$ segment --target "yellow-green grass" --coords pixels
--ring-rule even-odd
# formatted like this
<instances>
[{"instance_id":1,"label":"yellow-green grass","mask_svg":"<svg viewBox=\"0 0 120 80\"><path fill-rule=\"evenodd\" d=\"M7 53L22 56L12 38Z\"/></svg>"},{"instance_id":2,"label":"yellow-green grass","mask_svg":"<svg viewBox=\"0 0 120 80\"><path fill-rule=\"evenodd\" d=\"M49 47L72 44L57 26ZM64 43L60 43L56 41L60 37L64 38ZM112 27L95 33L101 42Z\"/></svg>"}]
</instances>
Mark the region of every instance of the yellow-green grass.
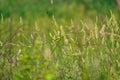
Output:
<instances>
[{"instance_id":1,"label":"yellow-green grass","mask_svg":"<svg viewBox=\"0 0 120 80\"><path fill-rule=\"evenodd\" d=\"M112 12L110 17L106 17L101 22L101 18L96 18L96 20L90 19L80 20L76 21L71 19L68 22L64 20L60 22L60 21L53 16L53 18L52 19L45 17L47 18L38 18L35 20L29 19L31 20L26 20L21 17L19 18L12 18L1 19L0 26L0 79L3 80L58 80L119 80L120 78L120 28L119 23L116 19L113 13L112 15Z\"/></svg>"}]
</instances>

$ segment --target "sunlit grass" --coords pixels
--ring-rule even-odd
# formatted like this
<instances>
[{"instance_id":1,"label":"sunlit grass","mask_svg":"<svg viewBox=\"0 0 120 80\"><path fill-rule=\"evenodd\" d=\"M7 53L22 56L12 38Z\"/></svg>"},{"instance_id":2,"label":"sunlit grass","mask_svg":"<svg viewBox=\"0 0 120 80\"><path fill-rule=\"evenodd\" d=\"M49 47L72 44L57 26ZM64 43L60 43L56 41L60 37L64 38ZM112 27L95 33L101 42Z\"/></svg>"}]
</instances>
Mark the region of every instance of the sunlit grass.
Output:
<instances>
[{"instance_id":1,"label":"sunlit grass","mask_svg":"<svg viewBox=\"0 0 120 80\"><path fill-rule=\"evenodd\" d=\"M10 19L3 19L2 17L0 24L0 79L5 80L9 79L14 80L20 80L18 79L25 80L119 80L120 78L120 54L119 56L120 50L120 29L119 24L114 15L114 14L111 13L111 17L109 19L108 17L104 18L104 21L100 21L97 17L95 21L90 19L91 20L87 19L84 21L82 20L77 22L73 20L72 19L70 23L63 22L66 24L60 24L54 16L52 19L48 18L32 20L25 20L21 17L17 19L16 18Z\"/></svg>"}]
</instances>

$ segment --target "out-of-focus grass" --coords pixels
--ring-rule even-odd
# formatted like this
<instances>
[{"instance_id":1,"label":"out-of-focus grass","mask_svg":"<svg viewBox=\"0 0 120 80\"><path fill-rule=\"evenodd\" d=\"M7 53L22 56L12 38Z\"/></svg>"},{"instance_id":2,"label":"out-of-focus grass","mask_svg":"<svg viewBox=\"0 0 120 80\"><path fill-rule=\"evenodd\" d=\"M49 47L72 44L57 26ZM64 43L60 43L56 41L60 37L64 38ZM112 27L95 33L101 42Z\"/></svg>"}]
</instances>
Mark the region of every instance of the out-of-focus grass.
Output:
<instances>
[{"instance_id":1,"label":"out-of-focus grass","mask_svg":"<svg viewBox=\"0 0 120 80\"><path fill-rule=\"evenodd\" d=\"M51 6L50 1L44 0L33 0L15 1L13 0L9 1L5 0L1 0L0 11L1 15L0 26L0 80L9 80L7 79L16 80L73 80L119 80L120 70L120 41L119 12L116 7L116 3L109 1L109 5L105 0L103 4L101 0L99 4L96 0L93 4L93 0L88 0L90 1L84 0L74 0L76 1L66 0L65 2L61 0L56 0ZM113 12L114 14L110 13L110 8ZM105 25L105 31L103 26ZM92 4L94 5L87 5Z\"/></svg>"},{"instance_id":2,"label":"out-of-focus grass","mask_svg":"<svg viewBox=\"0 0 120 80\"><path fill-rule=\"evenodd\" d=\"M103 14L109 14L109 10L111 9L113 11L117 13L118 9L117 2L113 0L106 1L104 0L99 1L97 0L79 0L81 1L77 0L53 0L53 3L52 5L51 2L52 0L33 0L29 1L29 0L20 1L16 0L17 1L11 0L12 1L6 0L0 0L0 14L3 14L5 18L9 17L13 15L13 16L17 16L18 15L23 17L24 18L30 18L34 19L34 18L39 16L41 17L45 17L47 16L51 18L53 15L58 18L63 18L68 20L72 18L83 18L87 16L91 16L93 17L97 15L97 16L102 13Z\"/></svg>"},{"instance_id":3,"label":"out-of-focus grass","mask_svg":"<svg viewBox=\"0 0 120 80\"><path fill-rule=\"evenodd\" d=\"M12 17L14 18L5 19L1 20L0 25L0 79L4 80L8 79L17 80L21 79L24 80L62 80L60 79L67 80L90 80L88 79L95 80L118 80L120 79L119 74L120 76L120 54L119 56L120 50L120 30L119 23L116 19L114 15L114 14L111 13L111 17L110 18L106 17L103 21L99 21L102 19L97 18L94 20L88 19L79 21L69 20L69 22L65 22L65 20L57 20L54 16L52 19L45 17L47 18L36 18L36 20L27 20L20 18L21 19ZM103 25L105 25L105 30L101 31Z\"/></svg>"}]
</instances>

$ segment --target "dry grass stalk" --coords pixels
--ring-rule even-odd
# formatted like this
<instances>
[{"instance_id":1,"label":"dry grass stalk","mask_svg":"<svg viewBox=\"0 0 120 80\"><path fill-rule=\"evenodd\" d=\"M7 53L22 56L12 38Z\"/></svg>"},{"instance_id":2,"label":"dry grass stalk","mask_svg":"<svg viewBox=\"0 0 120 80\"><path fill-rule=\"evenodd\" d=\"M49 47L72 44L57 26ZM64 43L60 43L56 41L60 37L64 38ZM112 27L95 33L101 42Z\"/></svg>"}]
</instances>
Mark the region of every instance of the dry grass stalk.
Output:
<instances>
[{"instance_id":1,"label":"dry grass stalk","mask_svg":"<svg viewBox=\"0 0 120 80\"><path fill-rule=\"evenodd\" d=\"M23 24L17 27L17 29L13 32L15 33L11 34L11 36L3 43L2 48L8 43L10 43L10 42L15 36L16 35L18 34L19 30L21 27L22 26L23 26Z\"/></svg>"},{"instance_id":2,"label":"dry grass stalk","mask_svg":"<svg viewBox=\"0 0 120 80\"><path fill-rule=\"evenodd\" d=\"M118 37L120 37L120 35L108 32L105 31L105 25L103 25L100 31L100 34L104 36L106 35L110 35Z\"/></svg>"}]
</instances>

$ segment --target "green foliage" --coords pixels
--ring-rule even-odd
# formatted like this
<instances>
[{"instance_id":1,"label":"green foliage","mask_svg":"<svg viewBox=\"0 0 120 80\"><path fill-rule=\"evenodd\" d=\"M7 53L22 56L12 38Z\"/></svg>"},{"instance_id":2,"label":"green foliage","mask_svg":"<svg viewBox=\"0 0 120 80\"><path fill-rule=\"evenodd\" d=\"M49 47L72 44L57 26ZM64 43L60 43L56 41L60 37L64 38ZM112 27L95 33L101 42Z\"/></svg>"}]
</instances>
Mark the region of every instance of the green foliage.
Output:
<instances>
[{"instance_id":1,"label":"green foliage","mask_svg":"<svg viewBox=\"0 0 120 80\"><path fill-rule=\"evenodd\" d=\"M48 0L25 0L21 1L17 0L0 0L0 15L1 13L0 22L0 80L120 80L120 54L119 56L120 49L120 30L119 13L116 2L113 0L74 0L54 0L53 4Z\"/></svg>"},{"instance_id":2,"label":"green foliage","mask_svg":"<svg viewBox=\"0 0 120 80\"><path fill-rule=\"evenodd\" d=\"M52 17L54 15L60 18L63 17L67 17L67 19L72 17L73 16L77 17L80 16L80 17L84 15L79 15L81 14L88 13L89 10L95 10L93 11L98 13L97 14L101 13L105 13L111 9L113 9L117 10L117 4L115 0L73 0L75 1L71 0L53 0L53 4L52 5L50 0L27 0L21 1L15 0L17 1L11 0L0 0L0 14L3 14L4 16L4 18L9 17L13 15L17 15L21 16L25 18L28 18L34 16L33 19L36 15L37 18L38 15L43 17L44 16Z\"/></svg>"},{"instance_id":3,"label":"green foliage","mask_svg":"<svg viewBox=\"0 0 120 80\"><path fill-rule=\"evenodd\" d=\"M120 29L119 24L117 20L114 15L112 12L110 18L106 17L104 21L98 21L97 17L95 21L90 19L82 20L82 21L78 23L73 20L72 19L70 23L64 21L64 22L57 21L54 16L52 20L50 18L46 18L36 19L35 23L31 20L25 20L21 18L19 22L18 18L6 19L1 20L0 25L0 62L0 79L4 80L8 79L17 80L21 79L24 80L62 80L60 79L67 80L114 80L112 79L118 80L119 78L120 72L119 67L120 69L120 54L119 56L120 48L120 40L119 42L120 34ZM104 28L101 26L105 26L105 29L101 29ZM98 23L103 23L104 22L104 24L100 24ZM12 38L10 37L13 36Z\"/></svg>"}]
</instances>

